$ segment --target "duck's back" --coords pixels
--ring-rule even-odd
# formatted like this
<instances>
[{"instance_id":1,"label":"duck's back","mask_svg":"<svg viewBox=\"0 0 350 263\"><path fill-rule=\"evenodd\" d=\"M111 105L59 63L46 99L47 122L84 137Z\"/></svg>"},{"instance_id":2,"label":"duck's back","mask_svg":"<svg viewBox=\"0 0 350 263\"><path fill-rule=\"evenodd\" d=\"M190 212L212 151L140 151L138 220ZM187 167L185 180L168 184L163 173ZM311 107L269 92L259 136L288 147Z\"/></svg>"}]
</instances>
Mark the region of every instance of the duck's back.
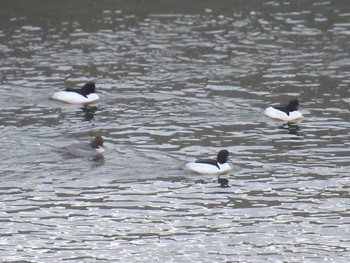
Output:
<instances>
[{"instance_id":1,"label":"duck's back","mask_svg":"<svg viewBox=\"0 0 350 263\"><path fill-rule=\"evenodd\" d=\"M187 170L200 174L215 174L224 173L230 170L231 168L228 163L220 164L216 163L218 162L213 163L205 162L190 162L192 163L188 163L185 165Z\"/></svg>"},{"instance_id":2,"label":"duck's back","mask_svg":"<svg viewBox=\"0 0 350 263\"><path fill-rule=\"evenodd\" d=\"M292 111L288 114L284 111L281 110L277 108L271 107L267 107L264 113L264 114L269 117L285 121L290 121L302 118L303 117L301 113L298 111Z\"/></svg>"},{"instance_id":3,"label":"duck's back","mask_svg":"<svg viewBox=\"0 0 350 263\"><path fill-rule=\"evenodd\" d=\"M64 151L65 153L74 157L93 157L97 155L102 154L104 150L103 149L102 147L96 149L90 146L90 144L86 143L76 143L78 144L74 144L64 147Z\"/></svg>"},{"instance_id":4,"label":"duck's back","mask_svg":"<svg viewBox=\"0 0 350 263\"><path fill-rule=\"evenodd\" d=\"M80 94L76 92L70 91L61 91L54 93L55 94L51 97L54 99L62 101L73 104L79 104L90 103L99 99L99 97L96 93L92 93L88 95L85 96Z\"/></svg>"}]
</instances>

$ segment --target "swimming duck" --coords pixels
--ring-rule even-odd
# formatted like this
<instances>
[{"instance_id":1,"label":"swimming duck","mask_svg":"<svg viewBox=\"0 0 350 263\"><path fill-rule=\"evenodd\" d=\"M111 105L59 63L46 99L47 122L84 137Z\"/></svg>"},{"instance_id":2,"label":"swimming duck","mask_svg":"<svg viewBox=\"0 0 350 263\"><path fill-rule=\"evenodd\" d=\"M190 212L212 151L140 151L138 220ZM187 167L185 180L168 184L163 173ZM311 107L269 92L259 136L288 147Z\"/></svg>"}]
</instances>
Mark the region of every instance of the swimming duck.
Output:
<instances>
[{"instance_id":1,"label":"swimming duck","mask_svg":"<svg viewBox=\"0 0 350 263\"><path fill-rule=\"evenodd\" d=\"M90 143L79 143L68 146L63 148L65 153L70 156L75 157L94 157L100 155L104 152L103 145L104 140L103 140L102 136L98 135L97 135L92 139L91 139Z\"/></svg>"},{"instance_id":2,"label":"swimming duck","mask_svg":"<svg viewBox=\"0 0 350 263\"><path fill-rule=\"evenodd\" d=\"M198 160L194 162L188 163L185 166L188 171L190 171L201 174L219 174L224 173L232 169L228 163L227 164L229 153L227 150L221 150L217 155L217 159L215 160L210 159Z\"/></svg>"},{"instance_id":3,"label":"swimming duck","mask_svg":"<svg viewBox=\"0 0 350 263\"><path fill-rule=\"evenodd\" d=\"M99 97L95 92L95 83L93 82L88 82L80 89L65 89L64 91L60 91L53 94L52 98L58 100L73 104L84 104L93 102L99 99Z\"/></svg>"},{"instance_id":4,"label":"swimming duck","mask_svg":"<svg viewBox=\"0 0 350 263\"><path fill-rule=\"evenodd\" d=\"M294 99L289 102L287 106L282 107L270 107L266 108L264 113L269 117L285 121L291 121L299 119L303 117L300 111L298 111L299 102L298 99Z\"/></svg>"}]
</instances>

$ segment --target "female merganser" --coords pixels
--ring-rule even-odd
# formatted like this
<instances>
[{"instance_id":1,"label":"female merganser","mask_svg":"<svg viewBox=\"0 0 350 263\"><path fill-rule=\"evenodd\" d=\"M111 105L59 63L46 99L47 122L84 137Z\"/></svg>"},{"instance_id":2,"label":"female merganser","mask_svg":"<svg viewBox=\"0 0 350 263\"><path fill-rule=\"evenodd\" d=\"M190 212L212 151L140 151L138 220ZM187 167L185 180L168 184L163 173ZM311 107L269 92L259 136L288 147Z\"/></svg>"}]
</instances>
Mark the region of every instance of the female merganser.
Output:
<instances>
[{"instance_id":1,"label":"female merganser","mask_svg":"<svg viewBox=\"0 0 350 263\"><path fill-rule=\"evenodd\" d=\"M298 99L294 99L289 102L287 106L283 107L270 107L266 108L264 113L269 117L285 121L291 121L302 118L303 117L300 111L298 111L299 102Z\"/></svg>"},{"instance_id":2,"label":"female merganser","mask_svg":"<svg viewBox=\"0 0 350 263\"><path fill-rule=\"evenodd\" d=\"M228 163L227 164L229 153L227 150L222 150L218 153L217 158L217 160L206 159L202 160L198 160L195 162L188 163L185 165L187 170L197 173L202 174L219 174L224 173L232 169Z\"/></svg>"},{"instance_id":3,"label":"female merganser","mask_svg":"<svg viewBox=\"0 0 350 263\"><path fill-rule=\"evenodd\" d=\"M79 143L64 147L64 153L70 156L75 157L94 157L100 155L104 152L103 145L103 141L104 143L102 136L98 135L91 139L90 143Z\"/></svg>"},{"instance_id":4,"label":"female merganser","mask_svg":"<svg viewBox=\"0 0 350 263\"><path fill-rule=\"evenodd\" d=\"M95 92L95 83L93 82L87 82L80 90L76 89L66 89L63 91L56 92L52 97L54 99L74 104L84 104L93 102L99 99L99 97Z\"/></svg>"}]
</instances>

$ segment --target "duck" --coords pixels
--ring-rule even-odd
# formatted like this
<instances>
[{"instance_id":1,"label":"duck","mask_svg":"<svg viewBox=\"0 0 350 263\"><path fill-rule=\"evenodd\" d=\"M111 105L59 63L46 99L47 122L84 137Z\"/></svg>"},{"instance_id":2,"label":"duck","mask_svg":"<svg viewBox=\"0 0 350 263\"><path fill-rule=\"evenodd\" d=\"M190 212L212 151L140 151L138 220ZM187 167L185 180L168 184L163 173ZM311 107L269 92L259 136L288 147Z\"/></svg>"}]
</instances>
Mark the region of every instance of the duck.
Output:
<instances>
[{"instance_id":1,"label":"duck","mask_svg":"<svg viewBox=\"0 0 350 263\"><path fill-rule=\"evenodd\" d=\"M264 114L269 117L285 121L293 121L299 119L303 117L302 113L298 110L299 103L299 99L294 99L289 101L289 103L285 106L275 107L269 106L271 107L266 108Z\"/></svg>"},{"instance_id":2,"label":"duck","mask_svg":"<svg viewBox=\"0 0 350 263\"><path fill-rule=\"evenodd\" d=\"M96 135L95 137L91 139L89 143L78 143L67 146L63 148L63 152L67 155L73 157L93 157L100 156L103 154L104 150L103 145L104 141L101 135Z\"/></svg>"},{"instance_id":3,"label":"duck","mask_svg":"<svg viewBox=\"0 0 350 263\"><path fill-rule=\"evenodd\" d=\"M226 150L222 150L217 154L217 158L216 160L210 159L204 159L198 160L194 162L187 163L185 166L188 171L200 174L221 174L230 171L231 169L230 165L227 163L229 154L230 153Z\"/></svg>"},{"instance_id":4,"label":"duck","mask_svg":"<svg viewBox=\"0 0 350 263\"><path fill-rule=\"evenodd\" d=\"M85 84L81 89L66 89L63 91L59 91L54 93L52 97L52 99L54 99L73 104L85 104L93 102L99 99L99 96L96 94L95 89L95 83L91 81Z\"/></svg>"}]
</instances>

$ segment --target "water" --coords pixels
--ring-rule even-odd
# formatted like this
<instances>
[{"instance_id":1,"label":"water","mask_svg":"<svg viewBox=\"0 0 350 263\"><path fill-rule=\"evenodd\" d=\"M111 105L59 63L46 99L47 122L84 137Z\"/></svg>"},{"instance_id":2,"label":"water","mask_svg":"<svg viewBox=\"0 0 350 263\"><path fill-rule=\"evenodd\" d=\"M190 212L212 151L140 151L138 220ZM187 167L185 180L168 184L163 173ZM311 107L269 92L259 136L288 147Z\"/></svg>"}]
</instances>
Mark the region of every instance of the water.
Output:
<instances>
[{"instance_id":1,"label":"water","mask_svg":"<svg viewBox=\"0 0 350 263\"><path fill-rule=\"evenodd\" d=\"M0 121L2 142L1 161L0 258L5 262L307 262L348 262L350 258L349 201L349 102L349 66L350 6L348 1L222 1L213 3L205 1L97 1L51 2L39 1L1 1L0 6L0 76L1 116ZM228 176L230 188L220 188L216 176L192 175L183 170L184 164L199 157L213 157L222 148L230 150L233 170ZM64 88L77 88L89 80L95 80L101 99L97 104L84 107L49 100L53 93ZM300 98L304 119L295 126L268 119L262 115L263 109L273 103L285 102L294 97ZM97 133L102 134L107 145L103 159L81 158L68 158L57 151L61 147L87 141Z\"/></svg>"}]
</instances>

